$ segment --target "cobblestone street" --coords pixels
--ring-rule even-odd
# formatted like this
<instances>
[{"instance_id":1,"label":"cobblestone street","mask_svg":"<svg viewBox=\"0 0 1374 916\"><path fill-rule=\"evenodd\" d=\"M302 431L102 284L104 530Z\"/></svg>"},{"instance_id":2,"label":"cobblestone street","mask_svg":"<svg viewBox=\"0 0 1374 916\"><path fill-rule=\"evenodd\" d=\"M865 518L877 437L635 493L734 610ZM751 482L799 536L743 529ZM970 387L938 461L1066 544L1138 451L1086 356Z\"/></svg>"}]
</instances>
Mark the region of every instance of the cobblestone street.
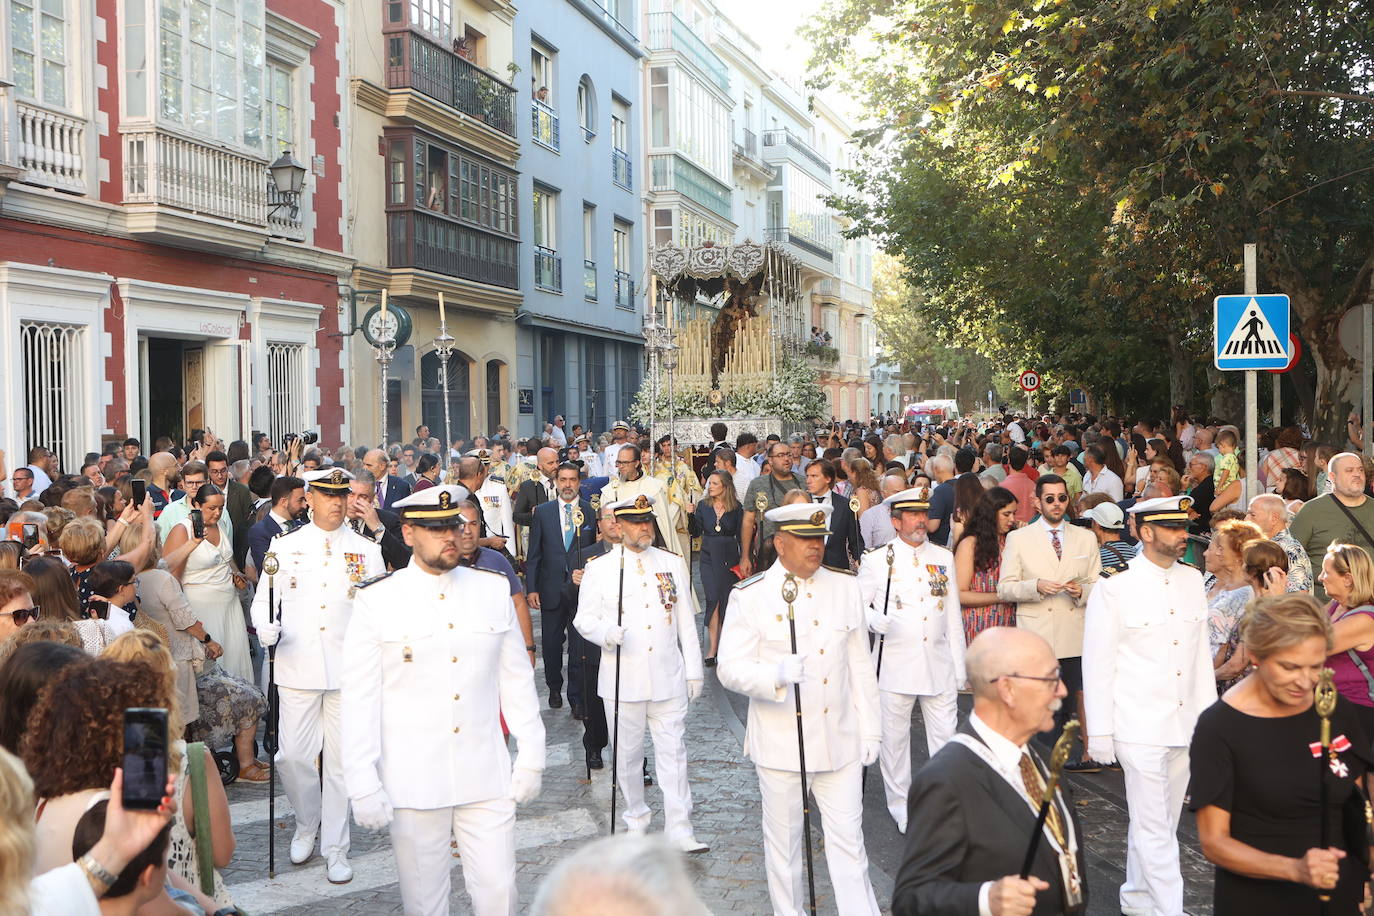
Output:
<instances>
[{"instance_id":1,"label":"cobblestone street","mask_svg":"<svg viewBox=\"0 0 1374 916\"><path fill-rule=\"evenodd\" d=\"M743 699L726 693L709 673L706 694L692 706L688 719L689 763L696 835L712 849L687 861L698 893L712 913L769 913L759 825L759 796L754 770L741 754ZM402 913L389 838L353 827L351 860L356 876L348 885L329 885L319 855L300 867L291 865L287 854L294 822L284 794L277 795L277 879L267 879L267 785L236 783L228 788L239 851L224 875L238 904L251 913L308 916L341 913ZM588 839L608 832L610 767L594 772L589 784L583 764L580 723L573 722L566 708L544 711L549 757L540 797L517 813L516 839L522 913L527 912L538 885L559 860ZM1117 888L1124 875L1126 816L1121 774L1105 773L1070 778L1088 846L1092 916L1117 914ZM894 876L902 858L902 841L884 807L880 779L869 779L865 820L871 874L881 907L888 913ZM1200 854L1190 819L1185 816L1183 858L1189 914L1210 916L1211 870ZM834 913L818 829L816 843L818 911ZM471 913L463 887L460 859L453 858L453 913ZM651 830L661 830L661 796L651 787L647 797L656 814ZM923 762L925 744L918 712L911 746ZM542 669L535 674L543 698ZM960 707L966 712L970 701L963 696Z\"/></svg>"}]
</instances>

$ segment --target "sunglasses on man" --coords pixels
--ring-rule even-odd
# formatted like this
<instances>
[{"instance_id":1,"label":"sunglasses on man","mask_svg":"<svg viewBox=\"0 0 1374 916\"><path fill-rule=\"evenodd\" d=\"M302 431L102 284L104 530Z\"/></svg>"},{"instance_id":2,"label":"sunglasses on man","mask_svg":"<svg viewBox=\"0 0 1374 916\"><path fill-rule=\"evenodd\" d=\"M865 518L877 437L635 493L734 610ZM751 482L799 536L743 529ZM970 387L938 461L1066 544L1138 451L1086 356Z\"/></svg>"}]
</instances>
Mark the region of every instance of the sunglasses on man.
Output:
<instances>
[{"instance_id":1,"label":"sunglasses on man","mask_svg":"<svg viewBox=\"0 0 1374 916\"><path fill-rule=\"evenodd\" d=\"M0 616L11 616L15 625L22 626L30 620L37 620L39 616L39 607L33 607L31 608L20 608L10 611L0 612Z\"/></svg>"}]
</instances>

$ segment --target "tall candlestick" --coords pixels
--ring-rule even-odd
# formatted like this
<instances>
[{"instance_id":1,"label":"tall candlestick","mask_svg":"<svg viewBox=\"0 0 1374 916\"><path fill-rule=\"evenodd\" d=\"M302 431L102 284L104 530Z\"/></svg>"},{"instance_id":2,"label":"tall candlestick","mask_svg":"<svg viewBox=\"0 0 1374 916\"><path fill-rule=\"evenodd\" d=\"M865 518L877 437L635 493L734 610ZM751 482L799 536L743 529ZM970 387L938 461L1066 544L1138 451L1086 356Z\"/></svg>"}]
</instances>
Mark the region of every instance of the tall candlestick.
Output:
<instances>
[{"instance_id":1,"label":"tall candlestick","mask_svg":"<svg viewBox=\"0 0 1374 916\"><path fill-rule=\"evenodd\" d=\"M381 292L381 317L384 321L387 315L388 307L388 291L384 288Z\"/></svg>"},{"instance_id":2,"label":"tall candlestick","mask_svg":"<svg viewBox=\"0 0 1374 916\"><path fill-rule=\"evenodd\" d=\"M438 294L438 306L440 322L442 324L446 323L445 310L445 295L441 290Z\"/></svg>"}]
</instances>

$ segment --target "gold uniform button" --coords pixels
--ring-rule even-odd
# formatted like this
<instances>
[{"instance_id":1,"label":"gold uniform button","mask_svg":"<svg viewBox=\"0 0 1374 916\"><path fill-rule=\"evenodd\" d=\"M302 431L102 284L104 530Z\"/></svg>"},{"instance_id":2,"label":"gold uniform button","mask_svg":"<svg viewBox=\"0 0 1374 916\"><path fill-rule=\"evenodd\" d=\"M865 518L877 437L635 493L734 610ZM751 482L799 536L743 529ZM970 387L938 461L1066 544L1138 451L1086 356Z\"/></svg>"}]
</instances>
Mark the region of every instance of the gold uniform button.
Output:
<instances>
[{"instance_id":1,"label":"gold uniform button","mask_svg":"<svg viewBox=\"0 0 1374 916\"><path fill-rule=\"evenodd\" d=\"M826 651L822 648L818 651L820 652L818 653L823 655L825 652Z\"/></svg>"},{"instance_id":2,"label":"gold uniform button","mask_svg":"<svg viewBox=\"0 0 1374 916\"><path fill-rule=\"evenodd\" d=\"M813 620L813 625L819 626L819 620Z\"/></svg>"},{"instance_id":3,"label":"gold uniform button","mask_svg":"<svg viewBox=\"0 0 1374 916\"><path fill-rule=\"evenodd\" d=\"M444 600L445 598L445 594L440 592L438 596L439 600Z\"/></svg>"},{"instance_id":4,"label":"gold uniform button","mask_svg":"<svg viewBox=\"0 0 1374 916\"><path fill-rule=\"evenodd\" d=\"M454 629L454 624L450 622L448 625L449 630L450 629Z\"/></svg>"},{"instance_id":5,"label":"gold uniform button","mask_svg":"<svg viewBox=\"0 0 1374 916\"><path fill-rule=\"evenodd\" d=\"M460 727L454 727L453 729L453 733L456 734L460 732Z\"/></svg>"},{"instance_id":6,"label":"gold uniform button","mask_svg":"<svg viewBox=\"0 0 1374 916\"><path fill-rule=\"evenodd\" d=\"M653 651L653 647L651 645L648 649L649 653Z\"/></svg>"},{"instance_id":7,"label":"gold uniform button","mask_svg":"<svg viewBox=\"0 0 1374 916\"><path fill-rule=\"evenodd\" d=\"M324 626L322 626L319 628L321 632L325 631L326 627Z\"/></svg>"},{"instance_id":8,"label":"gold uniform button","mask_svg":"<svg viewBox=\"0 0 1374 916\"><path fill-rule=\"evenodd\" d=\"M453 700L457 701L461 698L459 694L454 694Z\"/></svg>"},{"instance_id":9,"label":"gold uniform button","mask_svg":"<svg viewBox=\"0 0 1374 916\"><path fill-rule=\"evenodd\" d=\"M457 658L455 657L451 657L451 663L455 663L457 662Z\"/></svg>"},{"instance_id":10,"label":"gold uniform button","mask_svg":"<svg viewBox=\"0 0 1374 916\"><path fill-rule=\"evenodd\" d=\"M828 714L828 707L825 707L823 710L823 714Z\"/></svg>"},{"instance_id":11,"label":"gold uniform button","mask_svg":"<svg viewBox=\"0 0 1374 916\"><path fill-rule=\"evenodd\" d=\"M322 610L326 609L326 605L321 603L320 608Z\"/></svg>"},{"instance_id":12,"label":"gold uniform button","mask_svg":"<svg viewBox=\"0 0 1374 916\"><path fill-rule=\"evenodd\" d=\"M829 684L828 683L828 678L823 678L823 685Z\"/></svg>"}]
</instances>

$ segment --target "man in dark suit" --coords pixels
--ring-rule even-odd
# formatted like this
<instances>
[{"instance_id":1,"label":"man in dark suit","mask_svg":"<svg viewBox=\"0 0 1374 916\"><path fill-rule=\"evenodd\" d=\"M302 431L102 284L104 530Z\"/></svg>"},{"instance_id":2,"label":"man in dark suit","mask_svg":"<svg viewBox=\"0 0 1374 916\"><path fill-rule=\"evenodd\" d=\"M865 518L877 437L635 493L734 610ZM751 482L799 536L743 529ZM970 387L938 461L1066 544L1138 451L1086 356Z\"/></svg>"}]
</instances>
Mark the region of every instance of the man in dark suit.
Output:
<instances>
[{"instance_id":1,"label":"man in dark suit","mask_svg":"<svg viewBox=\"0 0 1374 916\"><path fill-rule=\"evenodd\" d=\"M837 474L833 463L826 459L816 459L808 464L805 473L807 491L813 503L829 503L833 510L829 523L830 531L826 538L823 559L824 565L841 570L850 570L863 553L863 545L858 526L858 518L850 507L849 500L834 492Z\"/></svg>"},{"instance_id":2,"label":"man in dark suit","mask_svg":"<svg viewBox=\"0 0 1374 916\"><path fill-rule=\"evenodd\" d=\"M377 543L381 549L383 559L389 569L393 571L408 566L413 552L403 539L398 514L384 509L377 508L375 498L376 482L371 473L361 468L351 481L347 507L348 524L359 534Z\"/></svg>"},{"instance_id":3,"label":"man in dark suit","mask_svg":"<svg viewBox=\"0 0 1374 916\"><path fill-rule=\"evenodd\" d=\"M579 494L580 470L576 465L564 464L556 468L555 481L557 497L534 508L526 563L526 589L530 607L540 612L543 658L551 708L561 708L563 680L562 662L565 639L576 605L575 598L570 599L568 588L578 553L595 539L595 521L590 502L581 499ZM581 684L569 690L575 713L582 711Z\"/></svg>"},{"instance_id":4,"label":"man in dark suit","mask_svg":"<svg viewBox=\"0 0 1374 916\"><path fill-rule=\"evenodd\" d=\"M304 480L298 477L286 476L275 479L270 490L271 510L249 530L247 536L248 552L261 579L264 556L273 537L284 531L301 517L306 509Z\"/></svg>"},{"instance_id":5,"label":"man in dark suit","mask_svg":"<svg viewBox=\"0 0 1374 916\"><path fill-rule=\"evenodd\" d=\"M1073 807L1060 790L1055 794L1028 879L1018 878L1047 782L1047 769L1029 739L1054 727L1054 713L1067 694L1052 647L1038 635L1022 629L999 627L982 631L969 646L965 662L974 693L974 711L959 733L920 770L911 786L906 851L895 881L892 910L894 916L959 916L989 911L1000 916L1077 916L1086 910L1086 874L1081 835Z\"/></svg>"},{"instance_id":6,"label":"man in dark suit","mask_svg":"<svg viewBox=\"0 0 1374 916\"><path fill-rule=\"evenodd\" d=\"M377 496L377 504L379 508L390 510L395 502L411 494L411 486L400 478L389 474L389 461L386 453L380 449L374 449L367 452L363 460L363 467L369 471L377 482L375 488Z\"/></svg>"},{"instance_id":7,"label":"man in dark suit","mask_svg":"<svg viewBox=\"0 0 1374 916\"><path fill-rule=\"evenodd\" d=\"M587 562L605 553L621 542L621 534L618 521L610 507L599 510L597 522L600 539L580 551L575 558L568 595L569 609L569 693L571 698L575 684L583 701L584 747L588 769L603 769L602 751L610 741L604 703L598 702L596 694L601 656L601 647L586 640L571 623L576 610L583 573Z\"/></svg>"},{"instance_id":8,"label":"man in dark suit","mask_svg":"<svg viewBox=\"0 0 1374 916\"><path fill-rule=\"evenodd\" d=\"M557 450L551 447L539 448L536 454L538 477L522 481L517 491L513 507L513 518L516 525L527 528L533 525L533 514L537 506L555 497L555 482L554 477L559 463Z\"/></svg>"},{"instance_id":9,"label":"man in dark suit","mask_svg":"<svg viewBox=\"0 0 1374 916\"><path fill-rule=\"evenodd\" d=\"M251 517L255 499L247 487L231 477L228 458L225 452L218 450L208 452L205 459L209 481L226 493L225 512L228 516L232 527L234 560L238 568L242 569L248 550L247 536L252 524Z\"/></svg>"}]
</instances>

